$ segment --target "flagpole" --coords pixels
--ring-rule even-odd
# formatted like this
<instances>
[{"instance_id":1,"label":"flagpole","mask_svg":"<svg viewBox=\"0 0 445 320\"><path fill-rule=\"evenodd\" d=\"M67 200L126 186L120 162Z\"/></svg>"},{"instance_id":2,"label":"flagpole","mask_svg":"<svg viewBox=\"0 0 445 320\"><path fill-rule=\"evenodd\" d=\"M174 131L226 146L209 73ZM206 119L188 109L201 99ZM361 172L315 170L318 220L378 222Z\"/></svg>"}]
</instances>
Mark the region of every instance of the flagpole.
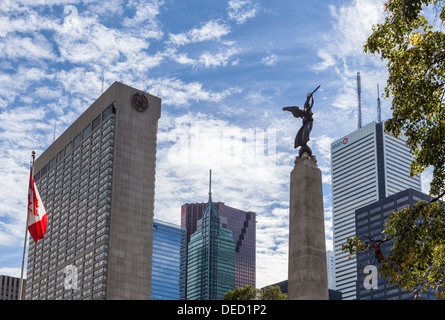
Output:
<instances>
[{"instance_id":1,"label":"flagpole","mask_svg":"<svg viewBox=\"0 0 445 320\"><path fill-rule=\"evenodd\" d=\"M18 300L22 300L23 282L24 266L26 250L28 234L28 227L29 207L29 203L28 204L28 208L26 216L26 220L25 235L23 252L21 270L21 275L20 279L18 296ZM32 170L34 166L35 155L35 151L32 151ZM28 202L29 202L29 198L28 197ZM33 172L30 173L33 174ZM29 194L29 189L28 192Z\"/></svg>"}]
</instances>

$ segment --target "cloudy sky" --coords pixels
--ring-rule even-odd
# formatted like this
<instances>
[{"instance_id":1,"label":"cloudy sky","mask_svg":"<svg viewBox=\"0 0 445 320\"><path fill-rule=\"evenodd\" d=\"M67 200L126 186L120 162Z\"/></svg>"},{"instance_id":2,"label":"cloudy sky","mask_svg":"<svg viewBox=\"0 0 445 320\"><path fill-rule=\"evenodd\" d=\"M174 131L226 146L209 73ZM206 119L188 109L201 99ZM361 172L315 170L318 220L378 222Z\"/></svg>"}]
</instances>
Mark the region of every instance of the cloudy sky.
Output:
<instances>
[{"instance_id":1,"label":"cloudy sky","mask_svg":"<svg viewBox=\"0 0 445 320\"><path fill-rule=\"evenodd\" d=\"M384 63L377 57L363 53L362 47L374 24L383 19L383 0L278 0L274 1L258 0L185 1L175 0L111 0L106 2L91 0L3 0L0 5L0 205L0 274L19 276L24 234L29 166L32 149L39 155L114 81L119 81L162 98L162 114L159 122L156 179L155 218L179 224L181 204L207 201L208 171L212 169L212 199L240 209L257 213L257 287L287 279L289 176L297 152L293 148L293 140L302 122L281 109L285 106L303 105L307 94L320 85L313 108L315 121L310 144L322 171L327 249L332 248L330 143L357 129L357 107L356 74L360 71L362 86L362 123L366 124L376 119L377 83L383 92L387 76ZM390 118L390 100L382 100L382 119Z\"/></svg>"}]
</instances>

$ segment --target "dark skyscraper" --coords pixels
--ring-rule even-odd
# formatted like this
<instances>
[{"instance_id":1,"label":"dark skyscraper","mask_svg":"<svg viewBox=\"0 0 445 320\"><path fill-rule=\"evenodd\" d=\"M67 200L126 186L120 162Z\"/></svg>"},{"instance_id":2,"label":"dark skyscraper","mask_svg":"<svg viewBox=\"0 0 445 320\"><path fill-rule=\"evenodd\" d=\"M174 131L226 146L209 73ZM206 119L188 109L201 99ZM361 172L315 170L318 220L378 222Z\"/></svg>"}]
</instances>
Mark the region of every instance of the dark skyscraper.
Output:
<instances>
[{"instance_id":1,"label":"dark skyscraper","mask_svg":"<svg viewBox=\"0 0 445 320\"><path fill-rule=\"evenodd\" d=\"M371 204L355 210L355 216L356 236L361 239L370 239L381 240L385 237L382 232L384 229L384 223L388 222L388 217L394 212L405 208L409 206L414 207L418 201L430 202L430 196L410 188L405 190L381 199ZM414 300L414 292L405 291L397 285L388 285L386 278L378 278L378 284L376 289L367 289L364 285L364 281L368 273L364 273L363 268L368 265L377 265L375 257L366 253L361 252L357 254L357 300ZM380 247L385 257L394 245L394 238L392 240L382 243ZM431 298L434 296L427 293L421 298Z\"/></svg>"}]
</instances>

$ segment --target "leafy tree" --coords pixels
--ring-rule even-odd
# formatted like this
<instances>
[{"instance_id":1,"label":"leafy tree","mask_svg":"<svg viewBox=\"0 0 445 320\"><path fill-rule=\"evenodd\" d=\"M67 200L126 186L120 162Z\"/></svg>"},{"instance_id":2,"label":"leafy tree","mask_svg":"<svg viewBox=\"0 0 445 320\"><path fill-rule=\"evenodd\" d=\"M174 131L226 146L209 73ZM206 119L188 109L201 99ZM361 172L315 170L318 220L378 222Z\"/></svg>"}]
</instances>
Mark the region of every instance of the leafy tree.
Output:
<instances>
[{"instance_id":1,"label":"leafy tree","mask_svg":"<svg viewBox=\"0 0 445 320\"><path fill-rule=\"evenodd\" d=\"M287 300L287 295L283 294L279 286L270 286L263 290L255 288L251 285L248 285L244 287L237 287L233 290L229 290L224 296L224 300Z\"/></svg>"},{"instance_id":2,"label":"leafy tree","mask_svg":"<svg viewBox=\"0 0 445 320\"><path fill-rule=\"evenodd\" d=\"M224 300L260 300L258 299L261 294L261 290L255 288L251 285L247 285L249 286L241 287L237 287L233 290L229 290L224 296Z\"/></svg>"},{"instance_id":3,"label":"leafy tree","mask_svg":"<svg viewBox=\"0 0 445 320\"><path fill-rule=\"evenodd\" d=\"M415 291L419 294L429 289L434 291L438 297L445 298L445 206L440 200L445 194L445 105L444 101L445 67L445 35L440 28L435 28L431 22L440 23L443 27L445 19L445 0L388 0L385 5L387 15L384 22L375 26L364 47L365 52L380 55L382 60L387 63L388 79L385 94L392 97L392 118L385 122L385 130L396 137L403 133L407 138L407 143L414 155L410 171L411 175L416 175L429 168L433 168L433 176L430 186L430 203L420 202L415 206L393 213L385 225L384 238L380 240L370 239L366 241L357 238L349 239L343 250L353 254L360 251L373 251L379 265L379 275L388 278L390 283L395 283L408 290ZM383 255L380 246L390 240L394 240L394 245L387 256ZM431 13L428 21L425 12Z\"/></svg>"},{"instance_id":4,"label":"leafy tree","mask_svg":"<svg viewBox=\"0 0 445 320\"><path fill-rule=\"evenodd\" d=\"M263 290L261 295L260 300L287 300L287 294L282 293L281 289L278 285L276 286L270 286Z\"/></svg>"}]
</instances>

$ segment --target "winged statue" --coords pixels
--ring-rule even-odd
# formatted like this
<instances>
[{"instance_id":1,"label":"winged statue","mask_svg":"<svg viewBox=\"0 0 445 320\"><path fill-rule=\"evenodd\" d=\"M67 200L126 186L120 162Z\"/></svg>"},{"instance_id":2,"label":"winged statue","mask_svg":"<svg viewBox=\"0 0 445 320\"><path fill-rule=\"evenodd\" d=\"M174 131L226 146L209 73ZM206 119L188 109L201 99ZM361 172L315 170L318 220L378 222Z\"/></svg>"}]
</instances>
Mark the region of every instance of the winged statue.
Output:
<instances>
[{"instance_id":1,"label":"winged statue","mask_svg":"<svg viewBox=\"0 0 445 320\"><path fill-rule=\"evenodd\" d=\"M313 123L313 117L312 108L314 101L313 94L317 91L320 86L318 86L312 93L308 93L306 101L303 109L297 106L291 106L282 108L285 111L290 111L294 117L298 118L302 118L302 126L299 130L295 138L294 147L295 149L301 146L299 153L300 157L306 151L311 157L312 153L310 148L307 144L310 139L310 133L312 129Z\"/></svg>"}]
</instances>

